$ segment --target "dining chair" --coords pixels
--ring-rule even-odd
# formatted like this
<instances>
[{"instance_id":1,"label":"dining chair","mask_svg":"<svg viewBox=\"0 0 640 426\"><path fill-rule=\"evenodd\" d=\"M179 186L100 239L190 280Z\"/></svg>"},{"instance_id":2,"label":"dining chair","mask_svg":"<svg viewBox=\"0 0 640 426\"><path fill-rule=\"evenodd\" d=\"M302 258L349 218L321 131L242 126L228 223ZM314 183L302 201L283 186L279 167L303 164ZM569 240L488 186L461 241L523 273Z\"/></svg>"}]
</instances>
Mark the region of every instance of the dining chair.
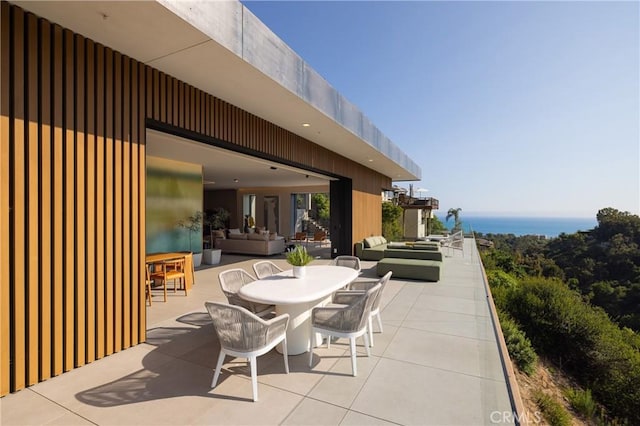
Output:
<instances>
[{"instance_id":1,"label":"dining chair","mask_svg":"<svg viewBox=\"0 0 640 426\"><path fill-rule=\"evenodd\" d=\"M251 302L241 298L237 293L243 286L252 282L256 281L256 278L244 270L239 268L234 268L220 272L218 276L221 288L227 299L230 304L243 307L255 314L261 317L271 314L275 309L274 305L270 305Z\"/></svg>"},{"instance_id":2,"label":"dining chair","mask_svg":"<svg viewBox=\"0 0 640 426\"><path fill-rule=\"evenodd\" d=\"M272 262L268 260L264 260L253 263L252 267L258 279L262 279L284 271Z\"/></svg>"},{"instance_id":3,"label":"dining chair","mask_svg":"<svg viewBox=\"0 0 640 426\"><path fill-rule=\"evenodd\" d=\"M296 232L294 236L290 241L292 243L302 243L306 244L308 240L307 234L304 232Z\"/></svg>"},{"instance_id":4,"label":"dining chair","mask_svg":"<svg viewBox=\"0 0 640 426\"><path fill-rule=\"evenodd\" d=\"M170 280L173 282L173 289L174 293L177 292L179 285L184 292L186 297L188 291L186 283L185 260L182 256L181 258L166 260L162 262L162 268L163 280L166 286Z\"/></svg>"},{"instance_id":5,"label":"dining chair","mask_svg":"<svg viewBox=\"0 0 640 426\"><path fill-rule=\"evenodd\" d=\"M167 281L165 275L166 270L162 262L156 262L148 266L150 270L149 274L150 280L150 284L160 282L162 287L163 292L164 302L167 302Z\"/></svg>"},{"instance_id":6,"label":"dining chair","mask_svg":"<svg viewBox=\"0 0 640 426\"><path fill-rule=\"evenodd\" d=\"M331 260L331 264L335 266L341 266L348 267L354 269L359 273L361 270L361 266L360 259L355 256L345 255L341 255Z\"/></svg>"},{"instance_id":7,"label":"dining chair","mask_svg":"<svg viewBox=\"0 0 640 426\"><path fill-rule=\"evenodd\" d=\"M258 401L257 372L257 357L268 352L281 342L286 373L289 373L288 359L286 343L286 331L289 320L289 314L283 314L269 320L265 320L252 313L243 307L214 302L205 302L205 306L212 320L215 331L221 346L211 387L215 389L226 355L248 359L250 365L253 396L253 401Z\"/></svg>"},{"instance_id":8,"label":"dining chair","mask_svg":"<svg viewBox=\"0 0 640 426\"><path fill-rule=\"evenodd\" d=\"M327 233L323 231L316 231L314 234L313 239L310 241L314 243L314 247L316 243L317 244L318 244L321 248L326 241L327 243Z\"/></svg>"},{"instance_id":9,"label":"dining chair","mask_svg":"<svg viewBox=\"0 0 640 426\"><path fill-rule=\"evenodd\" d=\"M150 267L149 263L145 264L145 298L147 303L148 301L149 306L152 306L151 291L151 284L153 281L151 277Z\"/></svg>"},{"instance_id":10,"label":"dining chair","mask_svg":"<svg viewBox=\"0 0 640 426\"><path fill-rule=\"evenodd\" d=\"M361 270L361 266L359 258L355 256L345 255L340 255L333 259L330 264L336 266L342 266L354 269L360 274ZM351 283L349 283L343 288L346 290L350 289Z\"/></svg>"},{"instance_id":11,"label":"dining chair","mask_svg":"<svg viewBox=\"0 0 640 426\"><path fill-rule=\"evenodd\" d=\"M380 312L380 308L382 296L385 287L392 275L392 271L388 271L383 277L376 281L359 281L351 283L349 290L339 290L334 293L332 303L337 304L343 295L354 294L356 293L363 294L368 290L378 284L381 286L372 305L368 320L369 343L372 348L374 346L373 327L373 318L376 317L380 333L382 333L383 329Z\"/></svg>"},{"instance_id":12,"label":"dining chair","mask_svg":"<svg viewBox=\"0 0 640 426\"><path fill-rule=\"evenodd\" d=\"M309 367L312 368L313 356L313 347L316 333L327 336L328 345L330 344L331 336L349 339L351 355L352 375L357 376L356 357L356 337L364 336L367 357L370 355L367 327L369 315L374 301L381 287L379 283L362 294L360 293L345 294L335 302L340 304L312 308L311 317L312 329L309 350Z\"/></svg>"}]
</instances>

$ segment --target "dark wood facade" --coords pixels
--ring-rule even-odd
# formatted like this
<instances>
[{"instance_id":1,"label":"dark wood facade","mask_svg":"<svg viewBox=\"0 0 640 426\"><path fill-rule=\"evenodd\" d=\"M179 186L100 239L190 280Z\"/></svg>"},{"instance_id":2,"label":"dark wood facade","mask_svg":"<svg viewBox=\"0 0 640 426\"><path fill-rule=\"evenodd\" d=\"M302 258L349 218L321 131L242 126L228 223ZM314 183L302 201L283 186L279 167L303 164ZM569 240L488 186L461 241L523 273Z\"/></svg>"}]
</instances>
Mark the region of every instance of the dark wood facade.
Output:
<instances>
[{"instance_id":1,"label":"dark wood facade","mask_svg":"<svg viewBox=\"0 0 640 426\"><path fill-rule=\"evenodd\" d=\"M390 179L172 77L3 1L1 5L0 194L0 396L13 392L145 341L144 259L145 249L145 133L148 123L159 123L195 134L213 144L220 142L352 180L352 241L381 231L380 208L380 190L391 186Z\"/></svg>"}]
</instances>

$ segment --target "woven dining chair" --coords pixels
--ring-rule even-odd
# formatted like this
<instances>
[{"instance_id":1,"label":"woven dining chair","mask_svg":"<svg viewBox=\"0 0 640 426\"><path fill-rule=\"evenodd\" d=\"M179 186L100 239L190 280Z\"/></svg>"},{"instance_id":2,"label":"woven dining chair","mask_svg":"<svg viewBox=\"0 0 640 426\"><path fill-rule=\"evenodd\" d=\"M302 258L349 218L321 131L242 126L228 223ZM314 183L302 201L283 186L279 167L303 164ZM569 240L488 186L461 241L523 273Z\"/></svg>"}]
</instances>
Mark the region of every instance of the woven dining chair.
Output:
<instances>
[{"instance_id":1,"label":"woven dining chair","mask_svg":"<svg viewBox=\"0 0 640 426\"><path fill-rule=\"evenodd\" d=\"M262 279L276 274L284 271L272 262L268 260L264 260L253 263L252 267L258 279Z\"/></svg>"},{"instance_id":2,"label":"woven dining chair","mask_svg":"<svg viewBox=\"0 0 640 426\"><path fill-rule=\"evenodd\" d=\"M380 313L380 308L382 296L385 287L392 275L392 271L388 271L383 277L376 281L359 281L351 283L349 290L340 290L334 293L332 302L335 304L341 299L343 295L354 294L363 294L368 290L378 284L382 286L377 294L371 309L368 319L368 324L369 342L371 347L374 347L373 326L373 318L376 317L380 333L384 332Z\"/></svg>"},{"instance_id":3,"label":"woven dining chair","mask_svg":"<svg viewBox=\"0 0 640 426\"><path fill-rule=\"evenodd\" d=\"M289 314L283 314L269 320L265 320L252 313L243 307L214 302L205 302L205 306L212 320L215 331L221 346L211 387L215 389L226 355L248 359L250 365L253 397L253 401L258 401L257 370L257 358L273 349L278 343L282 342L282 347L285 370L288 375L289 369L286 343L286 332L289 320Z\"/></svg>"},{"instance_id":4,"label":"woven dining chair","mask_svg":"<svg viewBox=\"0 0 640 426\"><path fill-rule=\"evenodd\" d=\"M359 257L346 255L342 255L338 256L331 261L331 264L335 266L341 266L348 267L354 269L359 272L361 271L361 265Z\"/></svg>"},{"instance_id":5,"label":"woven dining chair","mask_svg":"<svg viewBox=\"0 0 640 426\"><path fill-rule=\"evenodd\" d=\"M241 298L237 293L243 286L252 282L256 281L256 278L244 270L239 268L234 268L219 273L219 280L221 288L227 299L230 304L243 307L255 314L261 317L263 317L271 314L275 309L274 305L270 305L251 302Z\"/></svg>"},{"instance_id":6,"label":"woven dining chair","mask_svg":"<svg viewBox=\"0 0 640 426\"><path fill-rule=\"evenodd\" d=\"M352 375L357 376L356 357L356 337L364 336L367 357L370 355L367 327L369 315L376 296L381 288L381 284L377 284L363 294L354 292L342 296L335 302L341 304L313 308L311 315L312 329L309 354L309 367L312 367L313 357L313 347L316 333L327 336L327 344L330 345L331 336L349 339L351 355Z\"/></svg>"}]
</instances>

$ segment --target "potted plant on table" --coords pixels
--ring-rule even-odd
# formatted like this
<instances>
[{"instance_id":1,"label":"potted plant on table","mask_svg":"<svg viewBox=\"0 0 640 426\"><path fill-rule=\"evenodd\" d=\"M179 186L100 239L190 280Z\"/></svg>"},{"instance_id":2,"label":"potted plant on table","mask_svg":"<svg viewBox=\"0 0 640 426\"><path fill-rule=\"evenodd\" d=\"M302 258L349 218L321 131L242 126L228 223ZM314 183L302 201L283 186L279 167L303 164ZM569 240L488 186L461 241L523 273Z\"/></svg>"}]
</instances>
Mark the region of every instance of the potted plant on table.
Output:
<instances>
[{"instance_id":1,"label":"potted plant on table","mask_svg":"<svg viewBox=\"0 0 640 426\"><path fill-rule=\"evenodd\" d=\"M189 251L193 253L193 259L194 267L200 266L201 261L202 257L202 253L201 249L196 252L192 251L192 235L200 230L202 226L203 215L201 211L196 211L184 220L180 221L178 224L179 227L184 228L189 231Z\"/></svg>"},{"instance_id":2,"label":"potted plant on table","mask_svg":"<svg viewBox=\"0 0 640 426\"><path fill-rule=\"evenodd\" d=\"M286 253L286 258L287 262L293 266L293 273L294 277L299 278L304 278L306 271L306 265L313 261L314 257L307 252L306 248L300 245L296 245L294 249Z\"/></svg>"}]
</instances>

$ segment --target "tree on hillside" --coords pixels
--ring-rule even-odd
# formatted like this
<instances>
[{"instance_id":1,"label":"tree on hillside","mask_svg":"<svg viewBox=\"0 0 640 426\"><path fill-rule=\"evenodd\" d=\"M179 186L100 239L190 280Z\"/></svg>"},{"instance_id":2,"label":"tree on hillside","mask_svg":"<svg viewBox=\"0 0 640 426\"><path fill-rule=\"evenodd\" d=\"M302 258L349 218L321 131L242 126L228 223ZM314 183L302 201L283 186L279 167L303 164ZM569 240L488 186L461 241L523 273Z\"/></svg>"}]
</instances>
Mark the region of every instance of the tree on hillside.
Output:
<instances>
[{"instance_id":1,"label":"tree on hillside","mask_svg":"<svg viewBox=\"0 0 640 426\"><path fill-rule=\"evenodd\" d=\"M459 217L462 210L462 208L450 208L447 213L445 220L448 222L450 218L454 217L454 230L458 230L461 229L461 222Z\"/></svg>"},{"instance_id":2,"label":"tree on hillside","mask_svg":"<svg viewBox=\"0 0 640 426\"><path fill-rule=\"evenodd\" d=\"M402 208L390 202L382 202L382 228L383 236L388 240L401 240L403 237L403 231L401 221L403 210Z\"/></svg>"}]
</instances>

